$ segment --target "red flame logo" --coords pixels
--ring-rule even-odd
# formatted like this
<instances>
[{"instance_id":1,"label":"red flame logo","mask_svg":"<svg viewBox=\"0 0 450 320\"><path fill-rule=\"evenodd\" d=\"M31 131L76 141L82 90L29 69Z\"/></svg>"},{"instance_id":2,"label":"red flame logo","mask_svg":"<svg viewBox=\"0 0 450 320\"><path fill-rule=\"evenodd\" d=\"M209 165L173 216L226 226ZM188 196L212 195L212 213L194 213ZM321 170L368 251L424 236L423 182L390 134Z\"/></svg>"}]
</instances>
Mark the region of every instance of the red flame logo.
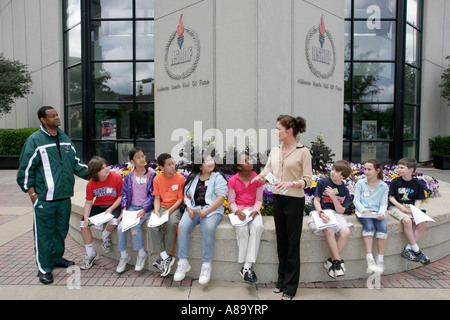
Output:
<instances>
[{"instance_id":1,"label":"red flame logo","mask_svg":"<svg viewBox=\"0 0 450 320\"><path fill-rule=\"evenodd\" d=\"M323 35L324 35L326 31L323 19L323 13L321 17L321 22L319 26L319 33Z\"/></svg>"},{"instance_id":2,"label":"red flame logo","mask_svg":"<svg viewBox=\"0 0 450 320\"><path fill-rule=\"evenodd\" d=\"M177 28L177 35L181 36L184 32L184 27L182 19L183 14L181 14L179 20L179 24Z\"/></svg>"}]
</instances>

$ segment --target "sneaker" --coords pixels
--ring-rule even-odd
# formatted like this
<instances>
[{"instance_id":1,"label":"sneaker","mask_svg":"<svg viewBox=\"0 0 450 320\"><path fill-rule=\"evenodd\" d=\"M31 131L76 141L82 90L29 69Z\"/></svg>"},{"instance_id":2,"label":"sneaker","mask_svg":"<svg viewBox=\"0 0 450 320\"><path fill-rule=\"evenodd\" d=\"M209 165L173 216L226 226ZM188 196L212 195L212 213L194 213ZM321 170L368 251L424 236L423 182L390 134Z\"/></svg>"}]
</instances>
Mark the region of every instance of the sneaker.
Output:
<instances>
[{"instance_id":1,"label":"sneaker","mask_svg":"<svg viewBox=\"0 0 450 320\"><path fill-rule=\"evenodd\" d=\"M103 250L105 253L109 253L111 250L111 238L108 236L104 241L103 239L101 246Z\"/></svg>"},{"instance_id":2,"label":"sneaker","mask_svg":"<svg viewBox=\"0 0 450 320\"><path fill-rule=\"evenodd\" d=\"M324 268L328 271L329 269L333 264L333 262L331 258L328 258L328 260L326 260L324 264Z\"/></svg>"},{"instance_id":3,"label":"sneaker","mask_svg":"<svg viewBox=\"0 0 450 320\"><path fill-rule=\"evenodd\" d=\"M416 256L412 250L408 249L405 248L401 255L404 258L411 261L418 262L420 261L419 257Z\"/></svg>"},{"instance_id":4,"label":"sneaker","mask_svg":"<svg viewBox=\"0 0 450 320\"><path fill-rule=\"evenodd\" d=\"M374 273L378 272L378 267L374 259L375 258L368 258L370 259L366 259L366 261L368 265L366 272L367 273Z\"/></svg>"},{"instance_id":5,"label":"sneaker","mask_svg":"<svg viewBox=\"0 0 450 320\"><path fill-rule=\"evenodd\" d=\"M424 264L425 265L430 263L430 260L420 249L419 252L414 252L414 255L419 259L420 263Z\"/></svg>"},{"instance_id":6,"label":"sneaker","mask_svg":"<svg viewBox=\"0 0 450 320\"><path fill-rule=\"evenodd\" d=\"M246 269L242 268L240 272L240 273L243 278L245 283L250 284L254 284L258 283L258 280L255 272L254 271L253 267L249 268L251 269Z\"/></svg>"},{"instance_id":7,"label":"sneaker","mask_svg":"<svg viewBox=\"0 0 450 320\"><path fill-rule=\"evenodd\" d=\"M335 274L336 277L340 276L344 276L345 274L345 270L342 266L343 262L343 259L342 261L338 260L334 260L333 262Z\"/></svg>"},{"instance_id":8,"label":"sneaker","mask_svg":"<svg viewBox=\"0 0 450 320\"><path fill-rule=\"evenodd\" d=\"M162 266L163 260L160 256L159 256L157 260L156 261L152 263L152 266L156 268L157 270L158 268L158 271L162 272L163 270Z\"/></svg>"},{"instance_id":9,"label":"sneaker","mask_svg":"<svg viewBox=\"0 0 450 320\"><path fill-rule=\"evenodd\" d=\"M206 264L202 264L202 266L198 282L199 282L200 285L204 285L208 283L210 281L211 269L211 264L205 265Z\"/></svg>"},{"instance_id":10,"label":"sneaker","mask_svg":"<svg viewBox=\"0 0 450 320\"><path fill-rule=\"evenodd\" d=\"M378 258L376 262L377 268L377 273L382 274L384 273L384 260L379 259Z\"/></svg>"},{"instance_id":11,"label":"sneaker","mask_svg":"<svg viewBox=\"0 0 450 320\"><path fill-rule=\"evenodd\" d=\"M161 276L163 277L167 276L170 272L171 268L175 261L175 258L171 256L168 257L168 258L162 261L162 272Z\"/></svg>"},{"instance_id":12,"label":"sneaker","mask_svg":"<svg viewBox=\"0 0 450 320\"><path fill-rule=\"evenodd\" d=\"M174 281L180 281L184 279L187 272L190 271L191 267L189 263L188 262L182 263L178 262L177 268L173 278Z\"/></svg>"},{"instance_id":13,"label":"sneaker","mask_svg":"<svg viewBox=\"0 0 450 320\"><path fill-rule=\"evenodd\" d=\"M145 259L146 261L147 254L144 255L146 256L140 257L138 254L135 266L135 271L139 271L143 270L145 263Z\"/></svg>"},{"instance_id":14,"label":"sneaker","mask_svg":"<svg viewBox=\"0 0 450 320\"><path fill-rule=\"evenodd\" d=\"M126 264L130 261L131 257L128 255L127 254L126 258L120 258L119 263L116 269L117 274L118 273L120 273L124 272L125 268L126 268Z\"/></svg>"},{"instance_id":15,"label":"sneaker","mask_svg":"<svg viewBox=\"0 0 450 320\"><path fill-rule=\"evenodd\" d=\"M331 278L335 279L336 278L335 269L335 264L333 263L328 267L327 272L327 273ZM325 264L328 265L327 261L324 265L325 267Z\"/></svg>"},{"instance_id":16,"label":"sneaker","mask_svg":"<svg viewBox=\"0 0 450 320\"><path fill-rule=\"evenodd\" d=\"M95 260L96 260L99 258L99 254L96 252L94 255L90 256L88 256L86 255L80 268L84 270L90 269L93 265Z\"/></svg>"}]
</instances>

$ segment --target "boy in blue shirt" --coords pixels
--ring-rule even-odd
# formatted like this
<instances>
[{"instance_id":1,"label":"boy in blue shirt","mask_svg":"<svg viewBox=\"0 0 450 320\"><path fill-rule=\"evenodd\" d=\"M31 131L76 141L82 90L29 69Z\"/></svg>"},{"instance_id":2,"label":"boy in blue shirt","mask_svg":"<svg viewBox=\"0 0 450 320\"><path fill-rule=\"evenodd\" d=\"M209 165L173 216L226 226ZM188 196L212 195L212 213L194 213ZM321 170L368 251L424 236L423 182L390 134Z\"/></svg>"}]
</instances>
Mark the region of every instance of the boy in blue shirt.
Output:
<instances>
[{"instance_id":1,"label":"boy in blue shirt","mask_svg":"<svg viewBox=\"0 0 450 320\"><path fill-rule=\"evenodd\" d=\"M350 234L350 229L354 226L345 219L344 214L350 201L350 193L343 180L349 177L351 173L351 168L349 162L340 159L333 164L330 177L326 177L319 180L316 187L312 210L308 222L309 225L316 235L325 235L327 244L331 254L331 257L324 264L325 269L330 277L334 278L345 275L345 269L344 260L340 258L340 254L349 240ZM328 222L330 219L324 212L327 208L333 211L328 214L334 214L338 224L321 230L317 228L312 215L315 210L324 222ZM337 241L335 235L339 235Z\"/></svg>"},{"instance_id":2,"label":"boy in blue shirt","mask_svg":"<svg viewBox=\"0 0 450 320\"><path fill-rule=\"evenodd\" d=\"M411 204L420 209L421 201L425 199L425 194L422 186L419 180L412 176L417 167L417 160L410 158L404 158L399 160L398 165L398 173L400 177L395 178L390 184L389 195L390 206L387 212L402 223L405 236L407 237L408 243L401 255L406 259L424 264L430 263L430 259L421 251L417 243L427 228L427 221L419 223L415 231L413 229L413 219L410 207Z\"/></svg>"}]
</instances>

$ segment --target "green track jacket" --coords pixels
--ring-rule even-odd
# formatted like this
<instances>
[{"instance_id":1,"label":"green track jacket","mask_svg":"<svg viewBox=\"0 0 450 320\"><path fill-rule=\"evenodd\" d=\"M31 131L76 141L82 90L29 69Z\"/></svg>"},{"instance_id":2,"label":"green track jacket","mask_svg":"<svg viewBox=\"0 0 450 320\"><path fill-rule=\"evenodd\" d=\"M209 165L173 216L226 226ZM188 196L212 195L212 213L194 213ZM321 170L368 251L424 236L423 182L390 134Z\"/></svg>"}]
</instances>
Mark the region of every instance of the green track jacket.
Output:
<instances>
[{"instance_id":1,"label":"green track jacket","mask_svg":"<svg viewBox=\"0 0 450 320\"><path fill-rule=\"evenodd\" d=\"M87 166L81 161L75 148L71 140L62 130L58 129L60 146L59 151L55 141L45 129L41 124L40 130L32 134L26 141L21 153L19 169L17 175L17 183L25 193L30 187L34 187L39 199L46 201L51 201L69 198L73 196L75 179L74 174L86 180L90 178L87 170Z\"/></svg>"}]
</instances>

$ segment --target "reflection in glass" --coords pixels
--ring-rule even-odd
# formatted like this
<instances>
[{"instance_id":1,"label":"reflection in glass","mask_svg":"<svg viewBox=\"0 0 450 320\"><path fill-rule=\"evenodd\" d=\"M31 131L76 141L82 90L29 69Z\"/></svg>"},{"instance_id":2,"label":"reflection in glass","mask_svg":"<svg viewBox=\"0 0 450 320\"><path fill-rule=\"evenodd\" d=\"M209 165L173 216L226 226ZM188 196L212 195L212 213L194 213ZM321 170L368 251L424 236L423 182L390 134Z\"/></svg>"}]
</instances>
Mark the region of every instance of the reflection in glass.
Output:
<instances>
[{"instance_id":1,"label":"reflection in glass","mask_svg":"<svg viewBox=\"0 0 450 320\"><path fill-rule=\"evenodd\" d=\"M416 157L416 142L414 141L406 141L402 143L403 147L403 157L417 158Z\"/></svg>"},{"instance_id":2,"label":"reflection in glass","mask_svg":"<svg viewBox=\"0 0 450 320\"><path fill-rule=\"evenodd\" d=\"M154 65L153 61L148 63L136 63L136 95L138 100L154 101Z\"/></svg>"},{"instance_id":3,"label":"reflection in glass","mask_svg":"<svg viewBox=\"0 0 450 320\"><path fill-rule=\"evenodd\" d=\"M394 19L396 16L396 0L355 0L354 3L354 17L368 19L368 23L369 22L376 26L379 19Z\"/></svg>"},{"instance_id":4,"label":"reflection in glass","mask_svg":"<svg viewBox=\"0 0 450 320\"><path fill-rule=\"evenodd\" d=\"M420 39L419 38L420 34L417 30L412 27L408 25L406 27L406 44L405 61L410 64L417 66L418 62L418 56Z\"/></svg>"},{"instance_id":5,"label":"reflection in glass","mask_svg":"<svg viewBox=\"0 0 450 320\"><path fill-rule=\"evenodd\" d=\"M81 69L81 65L78 65L67 70L67 90L66 94L67 98L69 104L79 102L81 102L82 98L82 90Z\"/></svg>"},{"instance_id":6,"label":"reflection in glass","mask_svg":"<svg viewBox=\"0 0 450 320\"><path fill-rule=\"evenodd\" d=\"M69 136L73 139L82 139L82 108L81 104L76 106L71 106L67 108L68 126L68 132Z\"/></svg>"},{"instance_id":7,"label":"reflection in glass","mask_svg":"<svg viewBox=\"0 0 450 320\"><path fill-rule=\"evenodd\" d=\"M418 107L405 104L404 107L404 111L403 116L404 120L403 133L403 138L406 139L416 139L417 137L417 108Z\"/></svg>"},{"instance_id":8,"label":"reflection in glass","mask_svg":"<svg viewBox=\"0 0 450 320\"><path fill-rule=\"evenodd\" d=\"M66 54L66 65L69 66L76 64L81 62L81 25L78 25L72 29L67 32L66 33L67 40L66 45L67 45Z\"/></svg>"},{"instance_id":9,"label":"reflection in glass","mask_svg":"<svg viewBox=\"0 0 450 320\"><path fill-rule=\"evenodd\" d=\"M406 103L417 104L418 86L419 77L418 74L419 74L418 69L406 65L405 68L405 78L404 82L405 84L405 88L404 95Z\"/></svg>"},{"instance_id":10,"label":"reflection in glass","mask_svg":"<svg viewBox=\"0 0 450 320\"><path fill-rule=\"evenodd\" d=\"M93 57L94 60L131 60L133 57L132 21L96 21L92 23L91 39L92 43Z\"/></svg>"},{"instance_id":11,"label":"reflection in glass","mask_svg":"<svg viewBox=\"0 0 450 320\"><path fill-rule=\"evenodd\" d=\"M418 0L407 0L407 22L408 22L417 27L419 27L418 22L419 24L418 16L419 18L419 13Z\"/></svg>"},{"instance_id":12,"label":"reflection in glass","mask_svg":"<svg viewBox=\"0 0 450 320\"><path fill-rule=\"evenodd\" d=\"M358 142L352 143L352 148L351 161L356 163L360 163L368 160L369 159L375 159L379 160L383 164L389 164L393 163L393 141L387 142ZM348 142L344 142L343 147L343 155L344 159L350 159L350 149L349 151L350 143Z\"/></svg>"},{"instance_id":13,"label":"reflection in glass","mask_svg":"<svg viewBox=\"0 0 450 320\"><path fill-rule=\"evenodd\" d=\"M381 102L394 102L394 77L395 79L394 63L354 63L353 75L353 99L356 101Z\"/></svg>"},{"instance_id":14,"label":"reflection in glass","mask_svg":"<svg viewBox=\"0 0 450 320\"><path fill-rule=\"evenodd\" d=\"M136 59L141 60L154 60L154 21L136 21Z\"/></svg>"},{"instance_id":15,"label":"reflection in glass","mask_svg":"<svg viewBox=\"0 0 450 320\"><path fill-rule=\"evenodd\" d=\"M345 21L345 37L344 44L345 44L344 51L344 59L346 60L350 60L351 58L351 22L349 21Z\"/></svg>"},{"instance_id":16,"label":"reflection in glass","mask_svg":"<svg viewBox=\"0 0 450 320\"><path fill-rule=\"evenodd\" d=\"M132 18L132 4L133 0L92 0L91 3L91 14L92 18L97 19L104 18L102 19L115 18Z\"/></svg>"},{"instance_id":17,"label":"reflection in glass","mask_svg":"<svg viewBox=\"0 0 450 320\"><path fill-rule=\"evenodd\" d=\"M81 13L80 0L66 0L66 28L68 29L81 22Z\"/></svg>"},{"instance_id":18,"label":"reflection in glass","mask_svg":"<svg viewBox=\"0 0 450 320\"><path fill-rule=\"evenodd\" d=\"M132 123L133 119L132 115L133 109L133 104L94 104L95 134L95 139L109 140L122 139L132 139Z\"/></svg>"},{"instance_id":19,"label":"reflection in glass","mask_svg":"<svg viewBox=\"0 0 450 320\"><path fill-rule=\"evenodd\" d=\"M136 17L139 18L153 18L154 16L154 0L136 0Z\"/></svg>"},{"instance_id":20,"label":"reflection in glass","mask_svg":"<svg viewBox=\"0 0 450 320\"><path fill-rule=\"evenodd\" d=\"M148 104L141 103L137 105L137 112L136 135L136 139L150 139L155 137L154 126L154 103Z\"/></svg>"},{"instance_id":21,"label":"reflection in glass","mask_svg":"<svg viewBox=\"0 0 450 320\"><path fill-rule=\"evenodd\" d=\"M394 125L394 109L393 105L387 104L355 104L353 108L353 140L370 140L393 139ZM367 128L369 125L374 128L374 132L367 132Z\"/></svg>"},{"instance_id":22,"label":"reflection in glass","mask_svg":"<svg viewBox=\"0 0 450 320\"><path fill-rule=\"evenodd\" d=\"M370 25L365 21L354 21L354 58L356 60L395 60L395 22L389 21L379 21L379 28L369 28Z\"/></svg>"},{"instance_id":23,"label":"reflection in glass","mask_svg":"<svg viewBox=\"0 0 450 320\"><path fill-rule=\"evenodd\" d=\"M116 100L127 101L132 99L133 91L133 67L132 63L94 63L93 68L94 72L93 79L94 100L99 101L109 101Z\"/></svg>"}]
</instances>

